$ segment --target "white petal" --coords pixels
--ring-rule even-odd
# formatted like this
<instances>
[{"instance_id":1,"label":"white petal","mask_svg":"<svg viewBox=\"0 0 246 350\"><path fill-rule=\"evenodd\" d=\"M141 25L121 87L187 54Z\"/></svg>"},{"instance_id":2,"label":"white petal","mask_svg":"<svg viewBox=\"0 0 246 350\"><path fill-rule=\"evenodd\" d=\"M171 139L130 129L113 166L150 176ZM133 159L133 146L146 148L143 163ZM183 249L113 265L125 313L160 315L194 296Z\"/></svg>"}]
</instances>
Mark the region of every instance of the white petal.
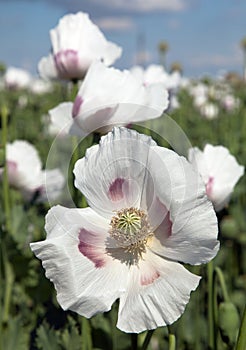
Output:
<instances>
[{"instance_id":1,"label":"white petal","mask_svg":"<svg viewBox=\"0 0 246 350\"><path fill-rule=\"evenodd\" d=\"M46 271L46 275L54 284L57 291L57 299L63 309L69 309L78 313L84 316L89 317L99 312L104 312L110 310L112 303L124 293L126 282L126 268L119 261L115 261L104 253L102 244L106 234L105 229L107 222L90 209L69 209L57 206L51 209L46 217L46 227L47 237L45 241L35 243L31 243L31 248L37 257L42 260L42 264ZM92 257L88 254L89 258L80 252L79 247L80 242L79 237L79 233L82 228L88 230L88 239L90 244L95 243L93 247L95 254L98 254L98 259L105 258L107 263L97 266ZM90 238L90 232L94 235Z\"/></svg>"},{"instance_id":2,"label":"white petal","mask_svg":"<svg viewBox=\"0 0 246 350\"><path fill-rule=\"evenodd\" d=\"M20 189L24 188L31 191L41 185L41 161L39 157L38 153L34 146L28 142L23 140L17 140L12 143L7 145L7 161L12 162L16 164L15 175L12 177L10 173L10 177L13 183L10 183Z\"/></svg>"},{"instance_id":3,"label":"white petal","mask_svg":"<svg viewBox=\"0 0 246 350\"><path fill-rule=\"evenodd\" d=\"M216 216L210 201L206 198L204 184L200 176L186 159L169 150L157 146L152 148L149 157L149 161L153 176L155 186L152 192L158 195L159 200L163 203L169 212L169 220L172 222L171 235L167 236L165 231L162 235L159 229L156 233L156 237L153 241L152 249L157 253L163 256L176 261L182 261L186 263L197 264L208 262L216 255L220 244L217 240L218 229Z\"/></svg>"},{"instance_id":4,"label":"white petal","mask_svg":"<svg viewBox=\"0 0 246 350\"><path fill-rule=\"evenodd\" d=\"M155 144L151 138L137 133L131 130L123 128L115 128L113 132L102 138L99 146L94 146L87 150L86 157L76 162L74 170L75 178L75 185L86 197L90 206L101 214L107 217L111 217L113 210L132 207L139 207L142 197L143 190L145 186L149 150L151 146Z\"/></svg>"},{"instance_id":5,"label":"white petal","mask_svg":"<svg viewBox=\"0 0 246 350\"><path fill-rule=\"evenodd\" d=\"M142 260L138 266L132 266L130 272L128 288L127 293L120 298L120 303L117 327L124 332L128 332L139 333L143 331L153 329L170 324L177 320L184 311L185 307L189 300L191 291L195 290L199 283L200 277L192 274L181 265L177 263L165 260L149 253L145 258L145 261Z\"/></svg>"},{"instance_id":6,"label":"white petal","mask_svg":"<svg viewBox=\"0 0 246 350\"><path fill-rule=\"evenodd\" d=\"M58 134L65 135L69 134L71 130L73 127L73 120L72 115L73 103L71 102L63 102L56 107L48 111L51 119L52 126L53 124L58 131Z\"/></svg>"},{"instance_id":7,"label":"white petal","mask_svg":"<svg viewBox=\"0 0 246 350\"><path fill-rule=\"evenodd\" d=\"M54 61L53 57L50 53L49 56L45 57L44 57L39 61L38 66L38 70L40 77L42 77L44 79L55 79L58 77L57 72Z\"/></svg>"},{"instance_id":8,"label":"white petal","mask_svg":"<svg viewBox=\"0 0 246 350\"><path fill-rule=\"evenodd\" d=\"M38 199L39 202L46 201L46 200L53 201L59 197L60 196L65 183L65 179L64 176L60 170L61 169L54 169L50 170L46 170L42 172L43 178L43 186L41 190L40 191L40 195Z\"/></svg>"},{"instance_id":9,"label":"white petal","mask_svg":"<svg viewBox=\"0 0 246 350\"><path fill-rule=\"evenodd\" d=\"M76 51L80 54L81 68L83 65L83 70L88 68L92 61L96 59L103 60L107 66L111 64L121 55L121 48L107 40L97 26L93 23L91 21L87 13L79 12L76 14L69 14L60 19L58 26L50 31L50 35L54 52L55 54L62 50L71 49Z\"/></svg>"},{"instance_id":10,"label":"white petal","mask_svg":"<svg viewBox=\"0 0 246 350\"><path fill-rule=\"evenodd\" d=\"M228 202L233 189L237 182L244 172L244 167L239 165L236 160L234 156L229 153L228 149L222 146L213 146L208 143L205 147L203 152L197 148L189 149L189 159L193 166L196 166L202 177L207 187L207 193L214 206L217 211L221 210Z\"/></svg>"},{"instance_id":11,"label":"white petal","mask_svg":"<svg viewBox=\"0 0 246 350\"><path fill-rule=\"evenodd\" d=\"M168 103L167 92L162 85L157 84L152 87L144 87L141 80L137 80L128 70L121 71L114 68L108 68L101 62L95 61L90 67L86 76L80 88L78 95L83 101L81 108L77 113L75 120L78 125L83 129L90 132L109 125L125 125L131 122L136 122L159 117L167 107Z\"/></svg>"}]
</instances>

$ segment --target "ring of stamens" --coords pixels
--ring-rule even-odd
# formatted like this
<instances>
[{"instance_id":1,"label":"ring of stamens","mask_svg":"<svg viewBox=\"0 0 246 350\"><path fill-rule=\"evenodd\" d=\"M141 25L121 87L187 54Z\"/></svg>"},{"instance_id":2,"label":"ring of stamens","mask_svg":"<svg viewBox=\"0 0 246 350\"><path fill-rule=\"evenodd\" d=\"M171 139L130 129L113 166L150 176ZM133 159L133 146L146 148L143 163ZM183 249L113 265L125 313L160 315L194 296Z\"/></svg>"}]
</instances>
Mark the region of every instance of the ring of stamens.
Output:
<instances>
[{"instance_id":1,"label":"ring of stamens","mask_svg":"<svg viewBox=\"0 0 246 350\"><path fill-rule=\"evenodd\" d=\"M119 246L123 248L128 252L138 253L140 255L146 251L146 245L148 238L152 236L153 232L150 227L146 213L143 211L133 207L129 208L126 208L116 212L116 215L112 217L110 224L111 227L109 231L111 237L115 239L118 242Z\"/></svg>"}]
</instances>

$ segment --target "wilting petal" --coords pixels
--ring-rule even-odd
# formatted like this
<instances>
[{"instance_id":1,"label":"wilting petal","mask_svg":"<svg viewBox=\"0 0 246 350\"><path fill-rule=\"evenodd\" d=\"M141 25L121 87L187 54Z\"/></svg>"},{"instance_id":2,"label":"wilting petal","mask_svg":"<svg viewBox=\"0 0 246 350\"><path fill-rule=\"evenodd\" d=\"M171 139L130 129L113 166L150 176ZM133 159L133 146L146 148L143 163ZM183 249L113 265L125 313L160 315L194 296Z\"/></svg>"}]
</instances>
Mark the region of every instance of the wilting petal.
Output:
<instances>
[{"instance_id":1,"label":"wilting petal","mask_svg":"<svg viewBox=\"0 0 246 350\"><path fill-rule=\"evenodd\" d=\"M125 332L130 332L139 333L146 330L154 329L158 327L167 325L172 323L178 319L184 311L185 307L189 300L191 291L195 290L199 283L200 277L192 274L181 265L179 263L168 261L150 253L142 260L138 267L132 267L129 274L127 293L121 297L120 302L117 327Z\"/></svg>"},{"instance_id":2,"label":"wilting petal","mask_svg":"<svg viewBox=\"0 0 246 350\"><path fill-rule=\"evenodd\" d=\"M46 275L54 284L57 291L57 298L63 309L70 309L84 316L89 317L99 312L104 312L109 310L113 302L125 292L126 280L127 276L126 271L126 267L119 262L105 255L108 264L97 267L94 260L82 253L80 247L81 242L95 246L95 251L99 252L99 258L103 256L103 238L106 234L105 229L106 221L88 208L84 209L69 209L59 206L51 208L46 218L46 227L47 237L45 241L31 244L31 248L37 257L42 260L42 263L46 271ZM87 239L85 234L84 239L80 235L81 230L87 230L95 233Z\"/></svg>"},{"instance_id":3,"label":"wilting petal","mask_svg":"<svg viewBox=\"0 0 246 350\"><path fill-rule=\"evenodd\" d=\"M143 189L145 186L148 157L150 146L155 144L151 138L123 128L117 128L114 132L101 139L100 145L93 147L87 151L86 157L78 161L75 165L74 173L75 175L75 185L86 197L90 206L101 214L107 217L112 217L112 211L128 207L139 207Z\"/></svg>"}]
</instances>

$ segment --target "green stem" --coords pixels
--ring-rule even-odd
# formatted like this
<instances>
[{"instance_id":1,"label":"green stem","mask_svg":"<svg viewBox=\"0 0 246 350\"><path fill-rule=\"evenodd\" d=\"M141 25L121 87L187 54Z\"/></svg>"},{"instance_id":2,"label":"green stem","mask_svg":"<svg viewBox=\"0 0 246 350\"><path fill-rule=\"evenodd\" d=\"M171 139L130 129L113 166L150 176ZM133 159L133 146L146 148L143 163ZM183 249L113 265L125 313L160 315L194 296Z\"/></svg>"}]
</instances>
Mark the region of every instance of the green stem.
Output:
<instances>
[{"instance_id":1,"label":"green stem","mask_svg":"<svg viewBox=\"0 0 246 350\"><path fill-rule=\"evenodd\" d=\"M7 250L5 246L4 242L2 242L2 254L4 266L5 282L4 304L3 309L3 322L7 324L8 322L9 316L9 312L11 301L11 297L14 280L14 277L12 268L10 263L9 262L7 254Z\"/></svg>"},{"instance_id":2,"label":"green stem","mask_svg":"<svg viewBox=\"0 0 246 350\"><path fill-rule=\"evenodd\" d=\"M3 157L4 161L3 180L3 193L4 203L5 221L6 231L10 232L11 228L11 221L10 202L9 189L8 172L6 158L7 134L8 136L8 127L7 123L8 119L8 110L6 106L2 106L1 111L2 131L2 137L3 153L4 151Z\"/></svg>"},{"instance_id":3,"label":"green stem","mask_svg":"<svg viewBox=\"0 0 246 350\"><path fill-rule=\"evenodd\" d=\"M213 265L213 261L210 261L207 265L207 269L208 287L208 312L209 332L209 349L215 349L215 340L214 321L214 308L213 299L214 291L214 287L213 270L214 272Z\"/></svg>"},{"instance_id":4,"label":"green stem","mask_svg":"<svg viewBox=\"0 0 246 350\"><path fill-rule=\"evenodd\" d=\"M171 350L175 350L176 348L176 338L170 327L168 327L168 331L169 333L168 337L169 343L169 348L167 349Z\"/></svg>"},{"instance_id":5,"label":"green stem","mask_svg":"<svg viewBox=\"0 0 246 350\"><path fill-rule=\"evenodd\" d=\"M82 326L82 345L81 349L84 350L91 350L93 349L92 345L91 330L89 322L90 321L85 318L86 317L82 317L82 322L81 320Z\"/></svg>"},{"instance_id":6,"label":"green stem","mask_svg":"<svg viewBox=\"0 0 246 350\"><path fill-rule=\"evenodd\" d=\"M246 348L246 304L245 307L243 317L241 323L240 330L239 328L239 333L235 350L245 350Z\"/></svg>"},{"instance_id":7,"label":"green stem","mask_svg":"<svg viewBox=\"0 0 246 350\"><path fill-rule=\"evenodd\" d=\"M138 348L138 334L132 333L131 336L131 350L137 350Z\"/></svg>"},{"instance_id":8,"label":"green stem","mask_svg":"<svg viewBox=\"0 0 246 350\"><path fill-rule=\"evenodd\" d=\"M154 332L154 330L149 330L144 340L144 342L142 346L141 350L147 350L149 343Z\"/></svg>"},{"instance_id":9,"label":"green stem","mask_svg":"<svg viewBox=\"0 0 246 350\"><path fill-rule=\"evenodd\" d=\"M229 302L230 300L227 290L225 281L224 276L222 270L218 267L216 267L215 270L216 276L218 277L220 285L222 290L223 298L225 302Z\"/></svg>"}]
</instances>

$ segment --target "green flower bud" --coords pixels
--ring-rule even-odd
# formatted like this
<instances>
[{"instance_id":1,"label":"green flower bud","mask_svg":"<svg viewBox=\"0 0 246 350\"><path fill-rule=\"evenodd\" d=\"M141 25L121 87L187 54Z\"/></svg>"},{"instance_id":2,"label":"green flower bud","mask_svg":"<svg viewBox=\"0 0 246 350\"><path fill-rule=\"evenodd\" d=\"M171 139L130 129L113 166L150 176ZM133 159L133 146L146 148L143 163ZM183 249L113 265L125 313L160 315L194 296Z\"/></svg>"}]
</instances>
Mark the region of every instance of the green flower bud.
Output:
<instances>
[{"instance_id":1,"label":"green flower bud","mask_svg":"<svg viewBox=\"0 0 246 350\"><path fill-rule=\"evenodd\" d=\"M219 304L218 319L218 324L220 332L223 342L229 345L229 346L233 346L235 344L237 337L239 328L240 320L239 315L237 309L233 303L229 302L223 302Z\"/></svg>"}]
</instances>

